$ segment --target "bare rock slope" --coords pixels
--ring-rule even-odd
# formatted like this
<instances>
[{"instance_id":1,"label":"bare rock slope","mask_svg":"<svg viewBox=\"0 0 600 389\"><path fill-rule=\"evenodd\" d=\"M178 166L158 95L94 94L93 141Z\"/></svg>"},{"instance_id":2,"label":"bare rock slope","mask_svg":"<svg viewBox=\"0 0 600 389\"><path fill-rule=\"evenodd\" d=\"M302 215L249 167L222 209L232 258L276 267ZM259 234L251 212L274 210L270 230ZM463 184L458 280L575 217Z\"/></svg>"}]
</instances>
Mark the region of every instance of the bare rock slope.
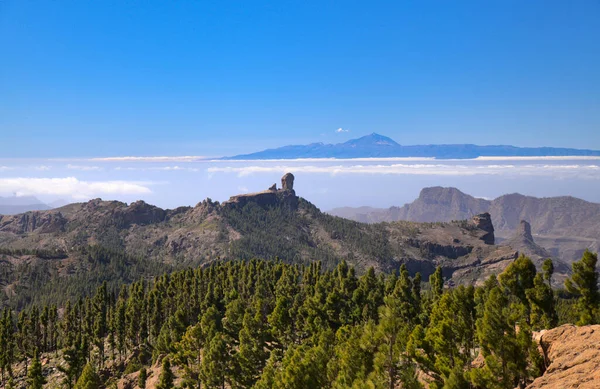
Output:
<instances>
[{"instance_id":1,"label":"bare rock slope","mask_svg":"<svg viewBox=\"0 0 600 389\"><path fill-rule=\"evenodd\" d=\"M571 325L564 325L553 329L541 332L539 336L540 345L547 363L547 369L543 376L536 379L527 389L600 389L600 325L578 327Z\"/></svg>"}]
</instances>

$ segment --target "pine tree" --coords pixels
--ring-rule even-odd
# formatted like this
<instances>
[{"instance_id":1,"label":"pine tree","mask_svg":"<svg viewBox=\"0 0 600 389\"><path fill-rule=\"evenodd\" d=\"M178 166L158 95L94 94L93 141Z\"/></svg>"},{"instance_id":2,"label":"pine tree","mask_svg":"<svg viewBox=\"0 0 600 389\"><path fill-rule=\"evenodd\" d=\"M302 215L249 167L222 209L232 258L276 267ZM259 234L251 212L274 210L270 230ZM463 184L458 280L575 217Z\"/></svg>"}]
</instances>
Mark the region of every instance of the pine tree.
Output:
<instances>
[{"instance_id":1,"label":"pine tree","mask_svg":"<svg viewBox=\"0 0 600 389\"><path fill-rule=\"evenodd\" d=\"M138 385L140 389L144 389L146 388L147 372L147 371L145 367L142 367L140 370L138 380Z\"/></svg>"},{"instance_id":2,"label":"pine tree","mask_svg":"<svg viewBox=\"0 0 600 389\"><path fill-rule=\"evenodd\" d=\"M84 368L82 373L77 382L74 389L96 389L100 388L100 379L93 366L91 363L87 363Z\"/></svg>"},{"instance_id":3,"label":"pine tree","mask_svg":"<svg viewBox=\"0 0 600 389\"><path fill-rule=\"evenodd\" d=\"M229 356L227 343L223 333L216 333L210 341L205 349L202 361L201 376L206 388L224 388L226 380L229 374Z\"/></svg>"},{"instance_id":4,"label":"pine tree","mask_svg":"<svg viewBox=\"0 0 600 389\"><path fill-rule=\"evenodd\" d=\"M591 253L587 249L580 260L572 264L573 272L572 276L565 281L565 286L568 292L578 297L578 301L577 305L580 317L577 325L595 324L600 306L600 295L598 289L598 272L596 268L598 258L596 254Z\"/></svg>"},{"instance_id":5,"label":"pine tree","mask_svg":"<svg viewBox=\"0 0 600 389\"><path fill-rule=\"evenodd\" d=\"M205 341L200 324L198 323L189 327L188 327L180 342L175 345L176 352L175 357L178 365L183 366L184 372L184 381L190 384L200 382L200 374L202 355L203 349L205 345Z\"/></svg>"},{"instance_id":6,"label":"pine tree","mask_svg":"<svg viewBox=\"0 0 600 389\"><path fill-rule=\"evenodd\" d=\"M472 295L470 295L467 288L461 287L456 290L444 293L438 301L434 304L429 323L425 331L424 343L416 345L425 351L426 355L416 359L421 361L424 370L429 371L439 388L449 381L454 373L453 381L457 379L456 372L465 370L470 364L473 345L474 304ZM410 338L414 337L419 333L414 331Z\"/></svg>"},{"instance_id":7,"label":"pine tree","mask_svg":"<svg viewBox=\"0 0 600 389\"><path fill-rule=\"evenodd\" d=\"M526 291L534 286L534 279L536 275L536 269L531 259L523 255L521 255L506 268L504 272L499 275L499 280L503 287L507 288L511 294L517 297L522 303L528 307L528 303L526 295Z\"/></svg>"},{"instance_id":8,"label":"pine tree","mask_svg":"<svg viewBox=\"0 0 600 389\"><path fill-rule=\"evenodd\" d=\"M531 335L525 323L518 323L520 327L518 334L515 324L516 316L522 316L525 310L521 303L517 302L511 304L508 298L499 287L495 287L490 292L484 308L483 317L477 320L477 333L482 354L485 358L485 367L471 370L471 379L473 384L479 387L512 389L528 379L528 372L527 374L529 349L532 342Z\"/></svg>"},{"instance_id":9,"label":"pine tree","mask_svg":"<svg viewBox=\"0 0 600 389\"><path fill-rule=\"evenodd\" d=\"M239 350L237 356L237 364L240 368L236 378L237 383L242 387L249 388L253 386L259 378L268 357L265 339L266 331L260 318L260 314L249 308L243 317L242 328L239 333Z\"/></svg>"},{"instance_id":10,"label":"pine tree","mask_svg":"<svg viewBox=\"0 0 600 389\"><path fill-rule=\"evenodd\" d=\"M105 281L101 287L99 287L92 302L93 310L92 314L93 318L93 337L94 343L99 353L99 367L104 366L104 353L105 349L104 344L105 344L104 339L107 333L108 328L107 319L107 313L108 309L107 304L108 296L107 285Z\"/></svg>"},{"instance_id":11,"label":"pine tree","mask_svg":"<svg viewBox=\"0 0 600 389\"><path fill-rule=\"evenodd\" d=\"M4 382L6 372L12 376L12 365L14 362L14 339L12 315L11 311L9 309L5 308L0 319L0 366L2 377L2 382Z\"/></svg>"},{"instance_id":12,"label":"pine tree","mask_svg":"<svg viewBox=\"0 0 600 389\"><path fill-rule=\"evenodd\" d=\"M42 367L38 354L37 350L35 350L33 356L31 364L29 367L27 375L27 389L42 389L46 381L45 377L43 376Z\"/></svg>"},{"instance_id":13,"label":"pine tree","mask_svg":"<svg viewBox=\"0 0 600 389\"><path fill-rule=\"evenodd\" d=\"M443 292L443 287L444 283L442 275L442 270L440 266L438 266L433 274L430 276L429 281L431 288L434 300L436 300L440 298Z\"/></svg>"},{"instance_id":14,"label":"pine tree","mask_svg":"<svg viewBox=\"0 0 600 389\"><path fill-rule=\"evenodd\" d=\"M269 358L258 382L254 385L253 389L270 389L274 388L275 382L275 377L278 371L279 366L281 362L282 357L281 350L277 349L273 349L270 354Z\"/></svg>"},{"instance_id":15,"label":"pine tree","mask_svg":"<svg viewBox=\"0 0 600 389\"><path fill-rule=\"evenodd\" d=\"M328 365L328 375L333 389L342 389L352 387L355 381L357 382L364 381L372 371L374 351L376 346L368 338L370 327L373 323L372 322L364 326L345 326L340 328L336 334L336 344L333 351L333 355Z\"/></svg>"},{"instance_id":16,"label":"pine tree","mask_svg":"<svg viewBox=\"0 0 600 389\"><path fill-rule=\"evenodd\" d=\"M554 267L552 259L549 258L544 261L542 265L543 277L546 282L548 282L548 285L551 286L553 273L554 273Z\"/></svg>"},{"instance_id":17,"label":"pine tree","mask_svg":"<svg viewBox=\"0 0 600 389\"><path fill-rule=\"evenodd\" d=\"M273 389L291 389L320 388L327 387L327 364L331 356L332 351L331 344L333 340L333 333L329 330L325 330L320 335L316 345L312 346L304 345L289 348L285 354L281 364L281 368L275 375L273 385Z\"/></svg>"},{"instance_id":18,"label":"pine tree","mask_svg":"<svg viewBox=\"0 0 600 389\"><path fill-rule=\"evenodd\" d=\"M163 364L161 373L159 377L159 381L156 387L158 389L170 389L174 388L174 375L171 369L171 364L169 358L164 358Z\"/></svg>"},{"instance_id":19,"label":"pine tree","mask_svg":"<svg viewBox=\"0 0 600 389\"><path fill-rule=\"evenodd\" d=\"M558 318L556 313L553 292L549 284L545 283L542 274L537 274L534 279L534 287L525 291L530 305L530 320L532 328L536 330L553 328L557 324Z\"/></svg>"},{"instance_id":20,"label":"pine tree","mask_svg":"<svg viewBox=\"0 0 600 389\"><path fill-rule=\"evenodd\" d=\"M388 388L394 389L403 376L409 377L412 367L406 351L407 342L411 331L410 323L414 316L411 300L411 287L404 265L393 293L384 299L384 305L381 309L377 333L380 345L375 356L375 370L380 381Z\"/></svg>"}]
</instances>

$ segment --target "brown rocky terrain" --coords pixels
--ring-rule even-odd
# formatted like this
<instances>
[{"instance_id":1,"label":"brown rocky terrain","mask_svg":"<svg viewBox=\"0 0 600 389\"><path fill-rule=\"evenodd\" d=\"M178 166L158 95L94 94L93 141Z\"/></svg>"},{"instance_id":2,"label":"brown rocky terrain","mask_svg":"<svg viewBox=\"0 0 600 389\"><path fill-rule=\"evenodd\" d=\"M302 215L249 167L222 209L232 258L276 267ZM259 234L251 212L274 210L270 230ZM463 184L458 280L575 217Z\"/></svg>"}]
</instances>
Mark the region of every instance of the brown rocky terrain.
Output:
<instances>
[{"instance_id":1,"label":"brown rocky terrain","mask_svg":"<svg viewBox=\"0 0 600 389\"><path fill-rule=\"evenodd\" d=\"M571 325L565 325L536 334L547 365L546 372L526 388L528 389L595 389L600 388L600 325L595 325L578 327Z\"/></svg>"},{"instance_id":2,"label":"brown rocky terrain","mask_svg":"<svg viewBox=\"0 0 600 389\"><path fill-rule=\"evenodd\" d=\"M217 259L279 258L288 262L304 263L318 260L330 267L344 260L362 270L372 267L380 271L394 271L404 262L412 273L419 271L427 278L438 265L442 266L445 276L455 283L478 283L488 276L502 271L517 255L517 250L507 245L494 245L494 228L489 214L477 215L471 220L442 223L425 223L403 222L364 224L324 214L311 204L294 193L292 174L282 178L282 188L278 190L274 184L268 191L235 196L223 204L206 199L195 206L164 210L141 201L128 204L116 201L92 200L84 203L72 204L54 210L29 212L11 216L0 216L0 266L5 273L16 275L2 280L1 285L7 296L27 288L28 271L35 271L35 279L41 282L38 274L46 274L49 281L54 277L81 274L108 259L101 255L94 256L90 248L101 247L135 258L144 258L147 264L138 266L138 273L144 274L143 266L159 263L177 267L206 264ZM118 271L119 263L101 271ZM111 279L108 273L103 278Z\"/></svg>"},{"instance_id":3,"label":"brown rocky terrain","mask_svg":"<svg viewBox=\"0 0 600 389\"><path fill-rule=\"evenodd\" d=\"M539 198L517 194L510 194L499 197L491 201L473 197L454 188L432 187L423 189L416 200L401 207L382 209L364 207L356 208L340 208L332 210L330 214L363 222L376 223L375 222L405 220L419 222L443 222L467 219L484 212L490 212L496 232L496 238L500 241L513 238L519 231L522 219L530 223L537 244L554 258L560 259L569 264L579 259L586 248L597 252L600 248L600 205L572 197Z\"/></svg>"}]
</instances>

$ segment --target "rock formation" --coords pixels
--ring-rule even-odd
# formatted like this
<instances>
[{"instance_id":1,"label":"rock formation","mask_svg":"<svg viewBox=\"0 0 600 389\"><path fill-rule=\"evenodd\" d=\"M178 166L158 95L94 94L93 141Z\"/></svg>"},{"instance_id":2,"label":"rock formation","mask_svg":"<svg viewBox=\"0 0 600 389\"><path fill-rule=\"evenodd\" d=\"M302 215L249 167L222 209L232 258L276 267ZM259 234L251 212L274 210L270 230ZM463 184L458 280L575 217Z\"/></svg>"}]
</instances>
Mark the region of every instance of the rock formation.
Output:
<instances>
[{"instance_id":1,"label":"rock formation","mask_svg":"<svg viewBox=\"0 0 600 389\"><path fill-rule=\"evenodd\" d=\"M492 245L495 243L494 229L491 218L490 214L486 212L475 216L471 219L477 228L487 232L488 233L484 235L480 238L487 244Z\"/></svg>"},{"instance_id":2,"label":"rock formation","mask_svg":"<svg viewBox=\"0 0 600 389\"><path fill-rule=\"evenodd\" d=\"M539 261L540 263L547 258L551 258L553 256L548 251L535 243L530 223L522 219L514 236L502 243L507 244L524 254L530 257L534 262Z\"/></svg>"},{"instance_id":3,"label":"rock formation","mask_svg":"<svg viewBox=\"0 0 600 389\"><path fill-rule=\"evenodd\" d=\"M521 236L525 239L530 241L533 242L533 236L531 231L531 227L530 223L524 220L521 220L520 224L517 231L517 234Z\"/></svg>"},{"instance_id":4,"label":"rock formation","mask_svg":"<svg viewBox=\"0 0 600 389\"><path fill-rule=\"evenodd\" d=\"M242 207L251 202L263 207L272 206L279 204L286 206L291 209L296 209L298 205L298 198L293 190L294 178L293 174L287 173L281 178L282 185L282 189L277 189L274 183L269 189L264 191L233 196L226 202L222 205L227 206Z\"/></svg>"},{"instance_id":5,"label":"rock formation","mask_svg":"<svg viewBox=\"0 0 600 389\"><path fill-rule=\"evenodd\" d=\"M145 202L140 200L130 204L123 212L121 216L123 221L127 225L137 224L140 225L155 223L164 221L166 216L166 212L158 207L148 204Z\"/></svg>"},{"instance_id":6,"label":"rock formation","mask_svg":"<svg viewBox=\"0 0 600 389\"><path fill-rule=\"evenodd\" d=\"M288 190L292 191L293 190L294 178L295 178L293 174L291 173L286 173L282 178L281 180L282 184L282 190Z\"/></svg>"},{"instance_id":7,"label":"rock formation","mask_svg":"<svg viewBox=\"0 0 600 389\"><path fill-rule=\"evenodd\" d=\"M533 262L539 270L546 259L551 258L553 261L555 272L553 279L553 285L560 288L563 284L567 274L569 274L571 267L565 261L560 258L558 258L549 251L537 244L532 233L532 228L529 222L522 219L514 236L501 242L502 245L507 245L517 250L520 254L528 256Z\"/></svg>"},{"instance_id":8,"label":"rock formation","mask_svg":"<svg viewBox=\"0 0 600 389\"><path fill-rule=\"evenodd\" d=\"M572 388L585 389L596 389L600 387L600 325L578 327L571 325L564 325L553 329L541 332L536 336L539 340L540 349L545 359L547 368L544 374L527 387L527 389L568 389Z\"/></svg>"},{"instance_id":9,"label":"rock formation","mask_svg":"<svg viewBox=\"0 0 600 389\"><path fill-rule=\"evenodd\" d=\"M0 228L16 234L29 233L34 231L38 231L44 233L51 233L61 231L66 223L66 220L60 212L31 211L20 215L4 216L0 216Z\"/></svg>"}]
</instances>

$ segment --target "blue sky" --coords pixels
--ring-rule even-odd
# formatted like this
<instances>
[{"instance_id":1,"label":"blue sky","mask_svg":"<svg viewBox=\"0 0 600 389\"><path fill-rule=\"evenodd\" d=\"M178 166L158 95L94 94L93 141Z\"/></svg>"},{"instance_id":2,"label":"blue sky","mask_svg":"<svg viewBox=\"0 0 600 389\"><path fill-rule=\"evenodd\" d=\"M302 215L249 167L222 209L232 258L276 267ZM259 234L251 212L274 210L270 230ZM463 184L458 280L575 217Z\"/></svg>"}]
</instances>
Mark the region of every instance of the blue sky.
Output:
<instances>
[{"instance_id":1,"label":"blue sky","mask_svg":"<svg viewBox=\"0 0 600 389\"><path fill-rule=\"evenodd\" d=\"M288 170L297 175L296 192L324 209L347 205L391 206L413 200L424 186L454 186L476 196L493 197L513 192L542 196L571 195L600 203L600 159L481 160L477 161L375 161L205 162L178 158L135 160L105 157L144 156L211 156L234 155L289 144L340 142L374 132L392 137L401 144L461 143L551 146L600 149L600 3L596 0L561 1L545 0L426 1L156 1L148 0L56 1L0 0L0 196L33 195L43 200L83 201L97 197L131 202L140 199L165 207L193 205L207 197L222 201L237 193L266 189Z\"/></svg>"},{"instance_id":2,"label":"blue sky","mask_svg":"<svg viewBox=\"0 0 600 389\"><path fill-rule=\"evenodd\" d=\"M125 155L229 155L292 143L336 142L373 132L384 134L403 144L442 143L512 144L522 146L561 146L600 149L600 3L594 0L566 1L425 1L363 2L341 1L252 2L182 1L30 1L0 0L0 136L3 158L120 156ZM339 127L351 132L335 133Z\"/></svg>"}]
</instances>

